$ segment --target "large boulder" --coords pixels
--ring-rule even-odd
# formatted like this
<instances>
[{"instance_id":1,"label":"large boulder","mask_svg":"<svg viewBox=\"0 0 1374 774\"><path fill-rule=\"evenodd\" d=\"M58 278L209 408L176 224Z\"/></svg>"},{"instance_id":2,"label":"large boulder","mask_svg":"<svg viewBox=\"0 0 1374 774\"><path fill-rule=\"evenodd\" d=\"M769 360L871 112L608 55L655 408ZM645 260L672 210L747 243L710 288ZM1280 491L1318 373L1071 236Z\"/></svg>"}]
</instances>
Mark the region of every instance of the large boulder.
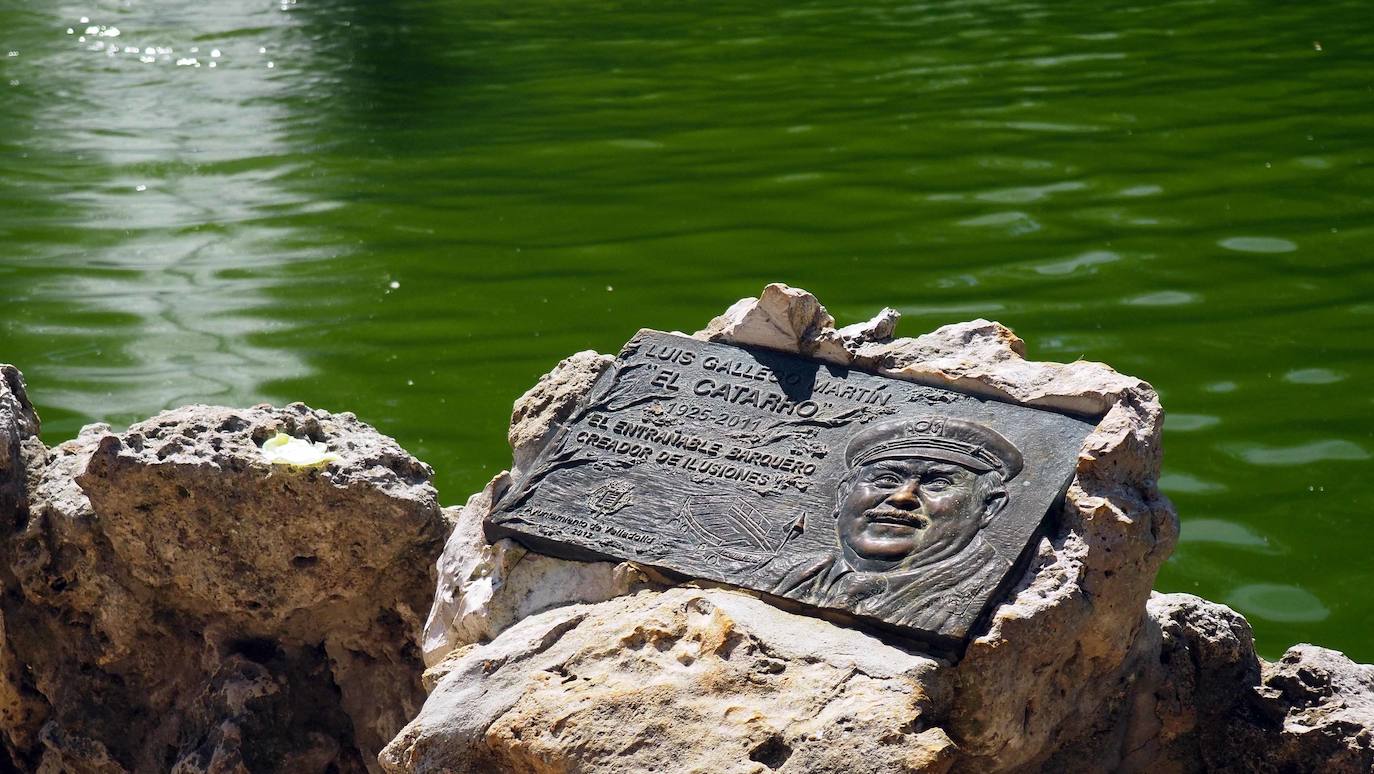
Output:
<instances>
[{"instance_id":1,"label":"large boulder","mask_svg":"<svg viewBox=\"0 0 1374 774\"><path fill-rule=\"evenodd\" d=\"M957 661L923 657L914 646L779 610L741 590L672 587L664 578L637 574L634 566L562 561L526 551L509 540L488 545L479 524L509 480L503 476L467 503L441 562L439 591L427 625L426 655L433 692L421 714L383 751L382 763L389 772L538 772L709 771L717 772L1172 771L1369 771L1368 669L1324 652L1299 651L1288 667L1260 662L1245 620L1224 607L1183 595L1150 595L1155 575L1177 541L1178 517L1158 489L1163 411L1151 385L1098 363L1028 362L1023 341L999 323L981 320L950 325L916 338L891 338L897 314L887 309L867 322L841 329L815 297L797 288L771 284L757 299L742 299L695 336L706 340L766 347L925 384L948 387L1013 402L1100 418L1079 452L1075 475L1028 567ZM603 358L583 352L546 376L516 410L511 435L517 466L532 458L605 365Z\"/></svg>"},{"instance_id":2,"label":"large boulder","mask_svg":"<svg viewBox=\"0 0 1374 774\"><path fill-rule=\"evenodd\" d=\"M1054 364L1025 361L1023 343L1004 326L981 320L943 328L916 339L890 339L896 314L887 309L869 322L841 330L813 295L776 284L756 299L744 299L696 335L702 339L767 347L866 368L896 378L969 390L1023 403L1103 416L1080 454L1077 473L1054 526L1018 585L994 614L990 628L974 640L958 663L931 670L956 690L932 692L945 697L938 711L926 714L957 741L960 759L983 768L1011 768L1035 761L1082 708L1103 705L1113 677L1121 673L1145 619L1144 610L1156 570L1171 550L1177 535L1177 516L1155 486L1159 468L1162 409L1150 385L1095 363ZM487 619L504 618L515 603L498 592L467 608L484 610ZM500 631L487 629L480 638L451 638L452 648L495 636L464 657L480 659L483 647L503 647ZM585 771L612 769L593 767L570 745L547 754ZM806 649L806 659L822 663L831 656L823 649ZM427 759L390 752L390 765ZM622 718L610 712L605 732L613 735ZM508 549L471 544L464 551L496 552ZM468 728L471 738L489 739L484 728ZM442 647L428 653L430 664L442 656ZM714 744L718 731L699 728ZM432 722L435 714L427 712L416 723ZM541 387L549 393L557 371Z\"/></svg>"},{"instance_id":3,"label":"large boulder","mask_svg":"<svg viewBox=\"0 0 1374 774\"><path fill-rule=\"evenodd\" d=\"M46 771L375 771L377 751L416 713L423 698L418 632L436 580L434 566L448 527L439 508L428 467L351 414L331 414L295 404L282 409L193 406L169 411L114 435L105 425L87 426L79 437L33 459L26 502L6 528L0 550L6 589L3 606L7 655L21 665L28 696L40 699L43 712L0 723L0 730L15 766ZM262 444L279 433L326 446L333 456L310 466L274 463L263 453Z\"/></svg>"},{"instance_id":4,"label":"large boulder","mask_svg":"<svg viewBox=\"0 0 1374 774\"><path fill-rule=\"evenodd\" d=\"M871 636L808 617L787 614L750 596L729 591L681 588L636 594L593 605L568 606L523 619L487 645L463 647L432 672L438 684L420 716L387 748L381 761L388 771L447 772L455 774L590 772L831 772L944 771L953 759L954 745L934 723L930 708L943 703L942 663Z\"/></svg>"},{"instance_id":5,"label":"large boulder","mask_svg":"<svg viewBox=\"0 0 1374 774\"><path fill-rule=\"evenodd\" d=\"M100 519L102 536L132 578L157 593L165 605L193 615L225 617L241 633L319 641L341 621L371 620L376 609L386 606L413 624L429 605L429 594L414 585L416 573L395 571L422 558L444 532L429 467L348 413L333 416L295 403L282 411L263 407L245 410L200 406L181 407L135 425L122 435L100 434L77 483ZM267 463L260 447L278 433L323 444L343 459L338 463L312 467Z\"/></svg>"}]
</instances>

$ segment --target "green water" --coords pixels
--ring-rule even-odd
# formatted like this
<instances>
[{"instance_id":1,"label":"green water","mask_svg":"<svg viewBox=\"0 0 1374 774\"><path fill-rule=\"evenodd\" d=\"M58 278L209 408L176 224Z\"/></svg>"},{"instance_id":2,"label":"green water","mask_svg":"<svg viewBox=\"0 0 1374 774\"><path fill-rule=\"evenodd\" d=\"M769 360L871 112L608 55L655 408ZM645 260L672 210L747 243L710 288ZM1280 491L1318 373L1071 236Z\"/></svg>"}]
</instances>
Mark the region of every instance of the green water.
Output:
<instances>
[{"instance_id":1,"label":"green water","mask_svg":"<svg viewBox=\"0 0 1374 774\"><path fill-rule=\"evenodd\" d=\"M613 352L640 326L693 331L735 299L777 279L813 290L844 323L895 305L908 334L979 315L1012 325L1038 358L1101 360L1154 383L1169 410L1165 486L1183 514L1184 538L1157 585L1230 603L1251 618L1262 652L1273 657L1294 641L1315 641L1374 662L1374 533L1371 529L1374 347L1374 32L1365 3L822 2L572 3L417 0L0 1L0 358L24 369L53 443L98 419L121 425L187 401L245 404L294 400L359 414L435 466L443 500L457 504L509 460L503 436L511 401L563 355L588 347Z\"/></svg>"}]
</instances>

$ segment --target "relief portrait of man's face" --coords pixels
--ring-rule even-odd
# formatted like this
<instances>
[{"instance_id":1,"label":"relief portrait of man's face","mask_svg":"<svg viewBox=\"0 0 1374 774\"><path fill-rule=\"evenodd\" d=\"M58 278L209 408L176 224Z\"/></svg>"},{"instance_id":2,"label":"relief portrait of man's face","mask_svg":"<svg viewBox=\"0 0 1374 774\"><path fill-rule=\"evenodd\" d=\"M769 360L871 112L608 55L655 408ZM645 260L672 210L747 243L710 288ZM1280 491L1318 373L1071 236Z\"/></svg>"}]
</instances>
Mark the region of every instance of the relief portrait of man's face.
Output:
<instances>
[{"instance_id":1,"label":"relief portrait of man's face","mask_svg":"<svg viewBox=\"0 0 1374 774\"><path fill-rule=\"evenodd\" d=\"M836 510L836 528L845 561L857 571L882 572L913 567L928 558L948 556L966 547L1006 504L1005 468L991 467L985 462L998 456L976 447L979 436L992 431L977 425L949 420L947 430L902 433L907 441L888 442L856 461L838 487Z\"/></svg>"},{"instance_id":2,"label":"relief portrait of man's face","mask_svg":"<svg viewBox=\"0 0 1374 774\"><path fill-rule=\"evenodd\" d=\"M837 524L841 544L853 554L848 559L856 568L870 571L892 569L924 554L945 552L967 545L1005 501L1006 493L995 476L981 475L961 466L941 461L914 458L877 461L860 467L840 496Z\"/></svg>"}]
</instances>

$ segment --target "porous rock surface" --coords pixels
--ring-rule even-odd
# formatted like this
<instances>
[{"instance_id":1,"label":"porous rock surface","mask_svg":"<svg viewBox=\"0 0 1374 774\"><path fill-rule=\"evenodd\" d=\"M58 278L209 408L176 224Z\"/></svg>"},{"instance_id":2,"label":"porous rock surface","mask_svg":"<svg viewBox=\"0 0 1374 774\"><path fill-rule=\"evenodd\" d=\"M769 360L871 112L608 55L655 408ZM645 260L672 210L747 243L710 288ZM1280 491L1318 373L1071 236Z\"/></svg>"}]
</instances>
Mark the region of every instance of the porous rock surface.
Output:
<instances>
[{"instance_id":1,"label":"porous rock surface","mask_svg":"<svg viewBox=\"0 0 1374 774\"><path fill-rule=\"evenodd\" d=\"M567 606L524 619L488 644L460 648L432 672L438 684L421 714L382 755L387 770L475 774L489 772L681 772L856 771L945 770L954 746L940 729L928 727L927 709L939 700L941 662L884 643L866 634L783 612L748 595L723 590L678 588L661 592L647 591L600 604Z\"/></svg>"},{"instance_id":2,"label":"porous rock surface","mask_svg":"<svg viewBox=\"0 0 1374 774\"><path fill-rule=\"evenodd\" d=\"M1238 757L1251 750L1250 757L1241 760L1255 760L1254 750L1262 751L1264 758L1256 761L1256 770L1293 771L1307 767L1326 772L1374 772L1374 666L1355 663L1339 652L1308 644L1292 646L1277 663L1262 663L1262 686L1253 691L1253 701L1261 721L1232 728L1231 743ZM1273 732L1275 723L1281 729L1275 740Z\"/></svg>"},{"instance_id":3,"label":"porous rock surface","mask_svg":"<svg viewBox=\"0 0 1374 774\"><path fill-rule=\"evenodd\" d=\"M493 503L510 484L511 476L503 471L462 507L449 510L454 525L438 563L439 581L423 635L423 659L432 666L458 647L489 640L523 617L568 604L604 601L630 592L644 583L644 577L629 564L571 562L530 552L508 539L489 544L483 533L483 522ZM513 466L517 471L534 460L552 438L554 432L615 358L585 350L563 360L514 403L508 438L514 452Z\"/></svg>"},{"instance_id":4,"label":"porous rock surface","mask_svg":"<svg viewBox=\"0 0 1374 774\"><path fill-rule=\"evenodd\" d=\"M545 375L514 404L508 438L514 453L513 467L518 470L527 466L550 439L558 424L570 415L579 398L589 392L599 377L614 361L614 357L584 350L564 359L549 373Z\"/></svg>"},{"instance_id":5,"label":"porous rock surface","mask_svg":"<svg viewBox=\"0 0 1374 774\"><path fill-rule=\"evenodd\" d=\"M1023 342L1003 325L983 320L950 325L916 338L892 339L897 313L887 309L866 323L840 328L814 295L783 285L769 285L758 299L742 299L695 336L707 340L767 347L909 380L1098 417L1096 431L1085 441L1065 502L1023 576L956 663L925 658L902 644L772 608L743 591L666 587L660 579L615 585L634 568L568 562L527 553L508 540L488 546L477 526L505 479L470 500L441 561L440 589L427 627L427 681L434 689L423 711L382 753L388 772L698 772L1370 771L1369 669L1321 649L1296 649L1275 666L1257 659L1246 621L1227 608L1184 595L1151 595L1153 579L1177 540L1178 516L1158 489L1163 411L1152 387L1097 363L1028 362ZM578 368L562 364L517 404L511 435L517 462L535 457L553 427L600 372L602 361L582 352ZM519 584L507 583L524 566Z\"/></svg>"},{"instance_id":6,"label":"porous rock surface","mask_svg":"<svg viewBox=\"0 0 1374 774\"><path fill-rule=\"evenodd\" d=\"M423 699L418 633L435 581L434 565L448 527L436 502L431 469L349 413L334 415L296 403L283 409L191 406L166 412L117 435L101 424L86 427L78 438L47 451L36 441L37 419L9 370L0 393L0 493L0 578L4 593L0 606L0 768L47 772L376 771L375 753L417 712ZM258 447L277 431L326 444L343 459L316 469L269 464ZM26 479L15 498L15 477Z\"/></svg>"},{"instance_id":7,"label":"porous rock surface","mask_svg":"<svg viewBox=\"0 0 1374 774\"><path fill-rule=\"evenodd\" d=\"M484 537L482 521L492 505L493 491L508 484L508 476L503 472L459 509L450 509L454 526L438 562L439 582L424 633L423 650L426 663L432 666L458 647L491 639L516 622L528 616L567 604L603 601L620 596L645 583L641 575L629 564L569 562L527 551L510 539L489 544Z\"/></svg>"},{"instance_id":8,"label":"porous rock surface","mask_svg":"<svg viewBox=\"0 0 1374 774\"><path fill-rule=\"evenodd\" d=\"M1114 698L1096 709L1095 717L1070 726L1079 736L1057 744L1035 770L1087 772L1228 772L1366 774L1374 770L1374 667L1354 663L1338 652L1310 645L1295 645L1276 663L1257 658L1249 623L1229 608L1186 594L1155 594L1148 603L1148 617L1131 659L1133 666L1114 680Z\"/></svg>"}]
</instances>

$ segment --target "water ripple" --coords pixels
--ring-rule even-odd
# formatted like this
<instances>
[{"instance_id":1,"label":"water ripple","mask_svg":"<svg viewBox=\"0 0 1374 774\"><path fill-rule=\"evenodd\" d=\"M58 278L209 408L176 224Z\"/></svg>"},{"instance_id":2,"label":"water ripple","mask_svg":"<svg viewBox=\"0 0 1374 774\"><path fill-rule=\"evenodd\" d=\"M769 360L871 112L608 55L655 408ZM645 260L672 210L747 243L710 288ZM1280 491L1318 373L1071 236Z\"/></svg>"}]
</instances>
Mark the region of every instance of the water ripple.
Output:
<instances>
[{"instance_id":1,"label":"water ripple","mask_svg":"<svg viewBox=\"0 0 1374 774\"><path fill-rule=\"evenodd\" d=\"M1285 584L1255 583L1238 587L1226 597L1226 603L1247 616L1256 616L1272 621L1286 623L1314 622L1324 620L1330 615L1330 611L1316 595L1298 586Z\"/></svg>"},{"instance_id":2,"label":"water ripple","mask_svg":"<svg viewBox=\"0 0 1374 774\"><path fill-rule=\"evenodd\" d=\"M1161 475L1159 479L1159 487L1167 492L1179 492L1198 495L1219 494L1229 490L1224 484L1204 480L1190 474L1179 472L1169 472ZM1191 529L1196 520L1190 520L1189 524Z\"/></svg>"},{"instance_id":3,"label":"water ripple","mask_svg":"<svg viewBox=\"0 0 1374 774\"><path fill-rule=\"evenodd\" d=\"M1240 252L1255 253L1285 253L1297 250L1297 246L1294 242L1284 239L1272 237L1267 237L1245 236L1247 237L1232 237L1221 240L1218 244L1227 249Z\"/></svg>"},{"instance_id":4,"label":"water ripple","mask_svg":"<svg viewBox=\"0 0 1374 774\"><path fill-rule=\"evenodd\" d=\"M1115 262L1121 260L1121 256L1115 252L1103 250L1092 250L1067 259L1038 264L1033 269L1038 273L1044 275L1063 275L1073 273L1083 268L1088 273L1095 272L1097 266Z\"/></svg>"},{"instance_id":5,"label":"water ripple","mask_svg":"<svg viewBox=\"0 0 1374 774\"><path fill-rule=\"evenodd\" d=\"M1227 444L1222 447L1230 453L1243 459L1253 465L1266 466L1286 466L1303 465L1324 461L1354 461L1370 459L1370 455L1364 448L1350 441L1337 439L1327 439L1287 447L1267 446L1259 444Z\"/></svg>"},{"instance_id":6,"label":"water ripple","mask_svg":"<svg viewBox=\"0 0 1374 774\"><path fill-rule=\"evenodd\" d=\"M1265 550L1267 553L1271 547L1269 540L1245 525L1221 519L1188 519L1180 531L1180 541L1187 543L1217 543L1244 548Z\"/></svg>"},{"instance_id":7,"label":"water ripple","mask_svg":"<svg viewBox=\"0 0 1374 774\"><path fill-rule=\"evenodd\" d=\"M1220 418L1215 416L1194 414L1174 413L1166 413L1165 426L1166 431L1181 432L1192 432L1213 427L1220 423Z\"/></svg>"},{"instance_id":8,"label":"water ripple","mask_svg":"<svg viewBox=\"0 0 1374 774\"><path fill-rule=\"evenodd\" d=\"M1041 226L1035 219L1025 212L1010 211L984 215L958 221L957 225L972 227L1002 227L1012 234L1027 234L1040 230Z\"/></svg>"},{"instance_id":9,"label":"water ripple","mask_svg":"<svg viewBox=\"0 0 1374 774\"><path fill-rule=\"evenodd\" d=\"M1331 369L1321 368L1295 369L1284 374L1284 380L1296 384L1321 385L1337 383L1345 379L1346 375Z\"/></svg>"},{"instance_id":10,"label":"water ripple","mask_svg":"<svg viewBox=\"0 0 1374 774\"><path fill-rule=\"evenodd\" d=\"M1167 290L1143 294L1124 299L1122 303L1131 306L1175 306L1196 303L1201 299L1197 294L1188 292L1172 290Z\"/></svg>"}]
</instances>

